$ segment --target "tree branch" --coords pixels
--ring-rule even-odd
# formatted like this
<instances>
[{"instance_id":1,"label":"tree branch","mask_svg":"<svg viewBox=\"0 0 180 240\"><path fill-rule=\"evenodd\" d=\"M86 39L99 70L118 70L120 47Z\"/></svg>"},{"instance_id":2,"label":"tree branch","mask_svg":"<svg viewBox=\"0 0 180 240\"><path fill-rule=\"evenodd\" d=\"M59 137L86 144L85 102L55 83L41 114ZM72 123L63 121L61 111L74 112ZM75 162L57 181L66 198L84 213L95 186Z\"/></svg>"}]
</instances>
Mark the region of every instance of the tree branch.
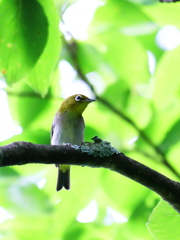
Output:
<instances>
[{"instance_id":1,"label":"tree branch","mask_svg":"<svg viewBox=\"0 0 180 240\"><path fill-rule=\"evenodd\" d=\"M150 189L158 194L166 201L175 209L180 213L180 183L172 180L144 165L128 157L121 153L114 152L111 156L106 157L89 155L89 151L82 151L82 147L76 146L67 145L63 146L40 145L27 142L15 142L8 145L2 146L0 148L0 166L2 167L16 165L22 165L31 163L52 164L66 164L86 166L93 167L100 167L107 168L118 173L123 175L139 183ZM92 147L94 146L98 147L98 143L90 143ZM96 154L96 151L93 152Z\"/></svg>"},{"instance_id":2,"label":"tree branch","mask_svg":"<svg viewBox=\"0 0 180 240\"><path fill-rule=\"evenodd\" d=\"M168 2L166 3L176 2L180 1L180 0L158 0L161 2Z\"/></svg>"}]
</instances>

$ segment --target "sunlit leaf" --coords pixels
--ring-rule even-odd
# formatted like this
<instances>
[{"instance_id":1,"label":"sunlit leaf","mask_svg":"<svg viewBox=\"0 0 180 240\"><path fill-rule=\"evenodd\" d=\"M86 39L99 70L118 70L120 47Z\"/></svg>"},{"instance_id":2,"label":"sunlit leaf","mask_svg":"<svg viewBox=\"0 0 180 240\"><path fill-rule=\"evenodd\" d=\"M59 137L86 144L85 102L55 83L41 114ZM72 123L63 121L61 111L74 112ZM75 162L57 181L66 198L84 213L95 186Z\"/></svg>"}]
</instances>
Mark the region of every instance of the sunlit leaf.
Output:
<instances>
[{"instance_id":1,"label":"sunlit leaf","mask_svg":"<svg viewBox=\"0 0 180 240\"><path fill-rule=\"evenodd\" d=\"M54 77L56 77L55 73L59 57L61 44L61 37L59 29L59 18L57 10L54 5L52 1L50 0L42 1L44 0L38 0L40 4L41 4L48 19L48 36L46 45L44 50L42 54L38 60L37 63L24 79L34 90L35 91L39 93L43 96L46 94Z\"/></svg>"},{"instance_id":2,"label":"sunlit leaf","mask_svg":"<svg viewBox=\"0 0 180 240\"><path fill-rule=\"evenodd\" d=\"M170 130L171 131L168 131L164 139L160 145L160 146L165 152L169 150L170 147L174 145L178 142L179 142L180 130L180 121L178 120L173 126Z\"/></svg>"},{"instance_id":3,"label":"sunlit leaf","mask_svg":"<svg viewBox=\"0 0 180 240\"><path fill-rule=\"evenodd\" d=\"M121 214L123 214L127 217L129 217L132 212L134 211L140 202L142 206L142 199L143 199L149 195L149 191L141 186L139 184L132 181L114 172L113 172L105 170L101 172L101 184L105 193L106 193L111 200L114 204ZM134 191L127 191L125 195L122 193L126 191L126 189L134 189ZM148 210L147 206L146 208L146 212ZM138 191L138 195L136 194Z\"/></svg>"},{"instance_id":4,"label":"sunlit leaf","mask_svg":"<svg viewBox=\"0 0 180 240\"><path fill-rule=\"evenodd\" d=\"M37 94L28 86L23 82L19 82L21 83L16 84L14 88L13 89L14 94L10 92L8 99L10 107L13 120L15 120L23 129L27 129L27 127L33 123L38 117L38 116L48 108L50 104L50 99L45 99L41 98L41 96Z\"/></svg>"},{"instance_id":5,"label":"sunlit leaf","mask_svg":"<svg viewBox=\"0 0 180 240\"><path fill-rule=\"evenodd\" d=\"M102 50L102 56L104 57L104 61L109 64L109 68L113 71L117 78L122 79L128 82L129 84L148 83L149 77L150 76L148 66L148 62L147 53L145 49L141 43L137 39L132 37L126 36L118 32L111 35L111 31L104 32L106 33L99 34L97 39L103 42L105 50Z\"/></svg>"},{"instance_id":6,"label":"sunlit leaf","mask_svg":"<svg viewBox=\"0 0 180 240\"><path fill-rule=\"evenodd\" d=\"M96 12L94 20L93 19L96 28L94 29L100 32L110 29L114 31L116 29L120 29L123 31L127 31L129 26L130 28L131 26L131 34L134 35L139 34L142 27L143 27L147 34L147 31L152 31L155 27L156 24L152 22L151 18L143 12L141 10L138 5L132 2L128 1L109 0L107 3L98 8ZM145 28L146 25L146 30Z\"/></svg>"},{"instance_id":7,"label":"sunlit leaf","mask_svg":"<svg viewBox=\"0 0 180 240\"><path fill-rule=\"evenodd\" d=\"M148 5L144 5L142 8L143 12L147 14L155 22L161 26L172 25L176 26L178 29L180 26L180 15L179 17L180 5L178 4L169 4L165 3L163 4L159 2L155 3L157 4Z\"/></svg>"},{"instance_id":8,"label":"sunlit leaf","mask_svg":"<svg viewBox=\"0 0 180 240\"><path fill-rule=\"evenodd\" d=\"M5 178L16 177L14 178L19 177L18 171L17 173L13 168L9 167L4 167L6 168L0 168L0 179L1 177L3 182L4 178ZM7 183L7 178L6 181Z\"/></svg>"},{"instance_id":9,"label":"sunlit leaf","mask_svg":"<svg viewBox=\"0 0 180 240\"><path fill-rule=\"evenodd\" d=\"M40 3L36 0L29 1L15 0L2 0L0 3L0 54L0 72L5 75L8 83L12 83L20 80L34 67L43 51L45 47L47 41L48 35L48 21L45 13Z\"/></svg>"},{"instance_id":10,"label":"sunlit leaf","mask_svg":"<svg viewBox=\"0 0 180 240\"><path fill-rule=\"evenodd\" d=\"M157 65L157 67L155 73L155 85L153 97L153 100L158 108L163 110L167 110L171 109L173 111L176 107L176 110L178 106L177 101L179 97L179 94L180 78L178 74L178 67L180 63L179 55L180 53L180 46L178 46L178 47L172 50L165 53L164 54Z\"/></svg>"},{"instance_id":11,"label":"sunlit leaf","mask_svg":"<svg viewBox=\"0 0 180 240\"><path fill-rule=\"evenodd\" d=\"M45 214L33 216L25 214L23 215L19 215L12 219L6 221L2 224L1 225L1 229L0 231L1 235L5 240L12 239L12 236L14 236L14 239L22 239L26 240L39 239L43 238L45 240L49 240L49 236L50 236L55 239L59 238L57 237L59 236L55 235L54 227L53 223L54 223L52 218L51 215L46 214L44 213ZM51 228L49 228L49 225L51 225Z\"/></svg>"},{"instance_id":12,"label":"sunlit leaf","mask_svg":"<svg viewBox=\"0 0 180 240\"><path fill-rule=\"evenodd\" d=\"M158 204L154 209L149 219L149 221L147 225L148 229L155 239L160 240L179 240L180 232L180 215L166 202L162 200L158 203Z\"/></svg>"},{"instance_id":13,"label":"sunlit leaf","mask_svg":"<svg viewBox=\"0 0 180 240\"><path fill-rule=\"evenodd\" d=\"M10 210L11 208L11 213L18 214L25 214L34 215L42 213L50 213L53 209L48 197L44 194L42 190L38 189L35 185L27 181L27 179L22 177L22 178L17 179L17 178L9 184L7 188L2 188L4 195L4 197L0 199L0 203L4 205L5 207L8 206ZM5 204L5 198L9 198L8 199Z\"/></svg>"}]
</instances>

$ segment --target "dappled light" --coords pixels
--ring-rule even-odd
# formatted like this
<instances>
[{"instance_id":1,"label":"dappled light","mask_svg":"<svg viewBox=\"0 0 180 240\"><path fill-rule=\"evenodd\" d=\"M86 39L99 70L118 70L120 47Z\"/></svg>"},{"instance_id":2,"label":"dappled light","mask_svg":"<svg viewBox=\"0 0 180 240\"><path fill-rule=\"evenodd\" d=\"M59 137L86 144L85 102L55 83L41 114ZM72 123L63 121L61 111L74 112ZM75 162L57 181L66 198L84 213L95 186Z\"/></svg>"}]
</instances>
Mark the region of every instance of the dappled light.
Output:
<instances>
[{"instance_id":1,"label":"dappled light","mask_svg":"<svg viewBox=\"0 0 180 240\"><path fill-rule=\"evenodd\" d=\"M180 2L151 0L125 0L121 1L111 0L79 0L75 1L47 0L22 1L0 0L0 142L0 162L3 158L5 146L8 145L7 163L1 162L0 174L0 239L9 240L85 240L151 240L156 239L179 240L180 232L179 208L175 204L179 196L171 196L170 192L163 197L164 187L171 183L178 188L180 173L179 157L180 153L180 79L179 75L180 57ZM63 189L56 193L57 168L49 160L62 165L67 163L58 161L51 152L47 161L47 152L43 151L41 158L33 162L33 156L39 145L50 150L50 135L52 122L63 100L74 94L81 94L72 98L71 102L79 103L81 100L94 100L83 113L85 123L84 142L92 142L72 147L71 155L69 155L70 148L67 143L62 150L63 156L72 156L74 165L71 166L71 179L70 190ZM14 155L8 165L11 148L20 150L18 156ZM99 140L106 147L101 150L98 144L93 152L94 144L92 138L96 144ZM125 158L137 161L129 169ZM157 180L156 176L166 176L167 183ZM150 171L142 172L138 166L147 166ZM113 160L120 156L116 163L121 171L116 170ZM73 134L70 127L67 131L72 138L80 133ZM16 165L17 160L21 154L25 157ZM80 156L77 160L75 150L81 151ZM79 129L79 125L72 124L75 129ZM64 108L63 113L70 109ZM144 179L139 180L144 173ZM79 164L83 157L83 164ZM81 95L88 96L83 99ZM60 135L62 129L59 125ZM124 164L125 168L120 168ZM94 162L98 159L99 163Z\"/></svg>"}]
</instances>

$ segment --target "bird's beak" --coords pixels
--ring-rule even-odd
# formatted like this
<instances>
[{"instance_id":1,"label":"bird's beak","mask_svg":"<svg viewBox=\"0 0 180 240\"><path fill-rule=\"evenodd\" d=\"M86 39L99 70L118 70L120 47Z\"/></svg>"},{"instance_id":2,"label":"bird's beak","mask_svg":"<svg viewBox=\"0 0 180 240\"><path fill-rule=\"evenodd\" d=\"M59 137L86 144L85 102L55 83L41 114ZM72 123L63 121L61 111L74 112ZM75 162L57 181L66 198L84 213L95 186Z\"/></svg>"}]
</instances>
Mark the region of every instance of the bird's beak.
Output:
<instances>
[{"instance_id":1,"label":"bird's beak","mask_svg":"<svg viewBox=\"0 0 180 240\"><path fill-rule=\"evenodd\" d=\"M90 103L96 101L95 99L88 99L90 98L83 100Z\"/></svg>"}]
</instances>

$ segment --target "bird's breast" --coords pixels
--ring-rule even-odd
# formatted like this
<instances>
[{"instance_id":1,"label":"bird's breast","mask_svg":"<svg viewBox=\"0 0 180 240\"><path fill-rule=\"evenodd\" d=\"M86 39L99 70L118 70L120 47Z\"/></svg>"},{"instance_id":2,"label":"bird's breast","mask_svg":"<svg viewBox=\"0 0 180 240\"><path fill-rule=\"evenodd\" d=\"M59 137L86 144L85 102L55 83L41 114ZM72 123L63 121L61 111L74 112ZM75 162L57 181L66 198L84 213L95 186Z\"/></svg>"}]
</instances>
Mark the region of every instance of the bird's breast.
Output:
<instances>
[{"instance_id":1,"label":"bird's breast","mask_svg":"<svg viewBox=\"0 0 180 240\"><path fill-rule=\"evenodd\" d=\"M56 145L62 144L65 143L69 143L75 145L79 145L83 142L84 134L84 121L82 116L77 118L69 118L61 116L56 116L54 120L54 124L53 135L51 140L51 144Z\"/></svg>"}]
</instances>

